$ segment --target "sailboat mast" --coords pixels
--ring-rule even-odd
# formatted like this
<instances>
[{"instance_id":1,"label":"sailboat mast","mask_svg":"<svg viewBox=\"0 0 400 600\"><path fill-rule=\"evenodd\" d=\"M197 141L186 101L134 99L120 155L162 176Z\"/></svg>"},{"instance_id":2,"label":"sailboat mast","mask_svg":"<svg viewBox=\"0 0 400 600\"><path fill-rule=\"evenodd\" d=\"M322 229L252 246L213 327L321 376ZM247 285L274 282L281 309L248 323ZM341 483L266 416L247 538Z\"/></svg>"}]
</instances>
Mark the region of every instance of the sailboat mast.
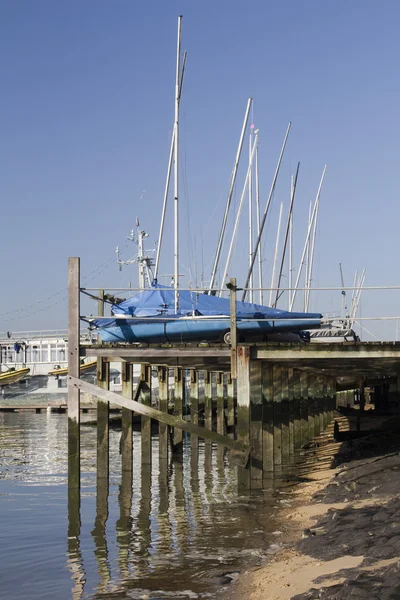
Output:
<instances>
[{"instance_id":1,"label":"sailboat mast","mask_svg":"<svg viewBox=\"0 0 400 600\"><path fill-rule=\"evenodd\" d=\"M257 235L261 234L260 233L260 209L259 186L259 178L258 155L258 146L256 149L255 162L255 176L256 198L257 220ZM263 305L263 287L262 264L262 253L260 247L258 254L259 279L259 286L260 290L259 292L260 304Z\"/></svg>"},{"instance_id":2,"label":"sailboat mast","mask_svg":"<svg viewBox=\"0 0 400 600\"><path fill-rule=\"evenodd\" d=\"M270 290L269 305L270 307L272 304L272 299L274 291L274 285L276 265L278 252L279 243L280 235L281 224L283 208L283 202L281 202L279 216L277 232L275 248L274 257L273 267Z\"/></svg>"},{"instance_id":3,"label":"sailboat mast","mask_svg":"<svg viewBox=\"0 0 400 600\"><path fill-rule=\"evenodd\" d=\"M316 210L317 210L320 195L327 167L327 165L325 165L320 182L312 214L311 218L311 222L309 224L306 239L301 258L300 264L292 297L289 310L292 310L295 301L296 293L298 288L306 253L310 237L312 224L314 220Z\"/></svg>"},{"instance_id":4,"label":"sailboat mast","mask_svg":"<svg viewBox=\"0 0 400 600\"><path fill-rule=\"evenodd\" d=\"M253 194L252 189L252 168L250 168L249 183L249 267L252 261L253 231L253 221L252 198ZM249 166L252 156L252 132L253 124L250 125L249 146ZM250 302L253 302L253 275L251 275L249 286L250 286L249 298Z\"/></svg>"},{"instance_id":5,"label":"sailboat mast","mask_svg":"<svg viewBox=\"0 0 400 600\"><path fill-rule=\"evenodd\" d=\"M290 216L289 233L289 275L288 280L289 284L288 301L290 307L291 300L292 296L293 278L293 215ZM292 187L293 185L293 178L292 180Z\"/></svg>"},{"instance_id":6,"label":"sailboat mast","mask_svg":"<svg viewBox=\"0 0 400 600\"><path fill-rule=\"evenodd\" d=\"M209 287L209 295L213 288L219 263L222 246L226 228L229 210L231 203L240 158L247 125L249 115L252 102L252 98L249 98L246 109L242 129L238 146L231 178L229 190L222 224L212 271Z\"/></svg>"},{"instance_id":7,"label":"sailboat mast","mask_svg":"<svg viewBox=\"0 0 400 600\"><path fill-rule=\"evenodd\" d=\"M270 190L266 206L261 223L260 229L255 247L252 256L252 260L247 277L242 296L242 301L246 299L247 290L257 254L259 248L264 227L266 219L272 199L275 188L276 183L286 144L291 126L291 122L289 122L280 154L274 176Z\"/></svg>"},{"instance_id":8,"label":"sailboat mast","mask_svg":"<svg viewBox=\"0 0 400 600\"><path fill-rule=\"evenodd\" d=\"M158 241L156 256L154 275L154 282L157 282L159 266L160 255L163 235L169 188L172 169L172 165L174 157L174 150L175 128L174 126L172 133L170 152L167 172L166 183L164 193L162 213ZM183 61L182 71L180 76L179 89L179 104L181 99L184 75L187 55L185 50Z\"/></svg>"},{"instance_id":9,"label":"sailboat mast","mask_svg":"<svg viewBox=\"0 0 400 600\"><path fill-rule=\"evenodd\" d=\"M319 201L317 208L314 221L313 232L311 244L311 248L310 261L308 271L308 284L305 312L308 312L309 306L310 294L310 290L312 282L312 276L314 260L315 248L316 234L318 221L319 205Z\"/></svg>"},{"instance_id":10,"label":"sailboat mast","mask_svg":"<svg viewBox=\"0 0 400 600\"><path fill-rule=\"evenodd\" d=\"M306 310L307 294L308 288L309 274L310 252L310 237L308 237L305 264L305 279L304 302L304 313ZM310 201L309 207L308 228L311 227L311 215L313 211L312 210L312 201Z\"/></svg>"},{"instance_id":11,"label":"sailboat mast","mask_svg":"<svg viewBox=\"0 0 400 600\"><path fill-rule=\"evenodd\" d=\"M234 230L231 239L228 255L222 280L221 285L223 285L226 280L229 267L233 250L234 243L237 231L242 208L248 184L251 169L254 157L255 151L257 147L258 139L258 133L256 132L254 139L253 147L249 166L247 172L243 189L239 204L234 226ZM222 294L223 288L221 288L219 292L219 296L223 295Z\"/></svg>"},{"instance_id":12,"label":"sailboat mast","mask_svg":"<svg viewBox=\"0 0 400 600\"><path fill-rule=\"evenodd\" d=\"M175 299L175 312L178 312L179 302L179 295L178 293L179 283L179 209L178 201L179 191L179 182L178 175L179 171L178 167L179 149L179 104L180 82L180 59L181 37L181 30L182 16L178 16L178 34L177 45L176 68L175 95L175 111L174 134L174 214L174 277Z\"/></svg>"},{"instance_id":13,"label":"sailboat mast","mask_svg":"<svg viewBox=\"0 0 400 600\"><path fill-rule=\"evenodd\" d=\"M279 290L283 273L283 270L286 253L287 244L289 233L292 215L295 195L296 191L298 175L300 166L300 163L298 163L294 180L292 177L291 189L291 193L289 209L283 248L281 261L278 279L276 288L277 287L274 305L276 308L279 297ZM289 291L289 296L291 293ZM291 269L291 266L288 267ZM288 286L291 287L291 285Z\"/></svg>"}]
</instances>

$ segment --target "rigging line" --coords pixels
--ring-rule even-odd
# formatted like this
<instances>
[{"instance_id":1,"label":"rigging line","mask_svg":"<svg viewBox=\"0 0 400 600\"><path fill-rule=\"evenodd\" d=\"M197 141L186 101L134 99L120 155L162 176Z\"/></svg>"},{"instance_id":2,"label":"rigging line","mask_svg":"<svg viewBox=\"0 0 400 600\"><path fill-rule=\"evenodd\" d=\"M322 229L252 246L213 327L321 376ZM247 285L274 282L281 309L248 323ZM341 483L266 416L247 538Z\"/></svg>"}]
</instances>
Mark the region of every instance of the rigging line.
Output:
<instances>
[{"instance_id":1,"label":"rigging line","mask_svg":"<svg viewBox=\"0 0 400 600\"><path fill-rule=\"evenodd\" d=\"M355 323L362 329L371 336L379 341L381 340L375 335L371 332L369 330L356 320L353 322Z\"/></svg>"},{"instance_id":2,"label":"rigging line","mask_svg":"<svg viewBox=\"0 0 400 600\"><path fill-rule=\"evenodd\" d=\"M66 287L46 297L36 301L25 307L2 313L0 313L0 317L2 317L27 311L36 306L44 303L55 297L68 291L68 287ZM87 274L88 275L82 277L82 282L87 281L92 281L96 277L103 272L110 262L115 259L114 255L105 262L98 266ZM59 303L57 300L56 302L49 305L44 308L49 308ZM24 317L33 315L41 311L36 311L34 312L28 314L30 315L23 315ZM7 319L12 321L16 319L13 318L11 319ZM127 243L123 249L129 245ZM62 299L64 299L68 296L66 296Z\"/></svg>"}]
</instances>

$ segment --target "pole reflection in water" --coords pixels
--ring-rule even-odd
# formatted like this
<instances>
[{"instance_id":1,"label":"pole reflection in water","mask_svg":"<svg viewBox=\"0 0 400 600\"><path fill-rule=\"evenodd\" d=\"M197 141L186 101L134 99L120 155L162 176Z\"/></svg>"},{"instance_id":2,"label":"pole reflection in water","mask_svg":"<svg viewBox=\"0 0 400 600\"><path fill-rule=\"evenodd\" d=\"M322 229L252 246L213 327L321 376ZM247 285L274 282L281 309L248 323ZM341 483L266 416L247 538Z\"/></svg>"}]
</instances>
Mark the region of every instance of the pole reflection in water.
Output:
<instances>
[{"instance_id":1,"label":"pole reflection in water","mask_svg":"<svg viewBox=\"0 0 400 600\"><path fill-rule=\"evenodd\" d=\"M100 580L97 590L102 592L107 591L111 578L111 573L108 555L108 548L106 534L106 525L108 518L108 500L109 486L108 477L103 478L97 478L96 512L96 516L92 535L95 545L94 553L96 558Z\"/></svg>"},{"instance_id":2,"label":"pole reflection in water","mask_svg":"<svg viewBox=\"0 0 400 600\"><path fill-rule=\"evenodd\" d=\"M151 528L151 523L150 519L151 509L151 465L142 462L141 469L141 495L139 503L139 511L136 524L138 537L137 549L137 553L136 557L138 569L138 577L144 578L149 571L150 566Z\"/></svg>"},{"instance_id":3,"label":"pole reflection in water","mask_svg":"<svg viewBox=\"0 0 400 600\"><path fill-rule=\"evenodd\" d=\"M120 516L116 523L117 542L119 549L119 562L120 576L122 580L127 578L130 572L129 563L130 552L129 552L132 533L133 522L131 514L133 491L132 487L133 481L132 471L122 470L122 475L118 498L120 510Z\"/></svg>"},{"instance_id":4,"label":"pole reflection in water","mask_svg":"<svg viewBox=\"0 0 400 600\"><path fill-rule=\"evenodd\" d=\"M67 549L68 557L67 566L71 572L74 583L72 590L72 600L80 600L83 596L86 580L86 575L83 566L83 561L80 546L81 519L80 514L80 492L79 488L73 487L68 489L68 536Z\"/></svg>"}]
</instances>

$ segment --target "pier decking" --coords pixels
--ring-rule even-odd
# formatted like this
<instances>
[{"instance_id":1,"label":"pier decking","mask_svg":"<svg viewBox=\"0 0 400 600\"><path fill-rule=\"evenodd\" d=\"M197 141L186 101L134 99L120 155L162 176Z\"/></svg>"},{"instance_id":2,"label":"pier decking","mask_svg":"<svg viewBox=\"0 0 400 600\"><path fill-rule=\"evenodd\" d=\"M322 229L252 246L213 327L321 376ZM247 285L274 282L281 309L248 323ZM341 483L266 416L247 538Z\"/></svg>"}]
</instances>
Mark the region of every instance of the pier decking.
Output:
<instances>
[{"instance_id":1,"label":"pier decking","mask_svg":"<svg viewBox=\"0 0 400 600\"><path fill-rule=\"evenodd\" d=\"M388 383L395 384L395 395L399 392L400 343L348 342L317 344L268 343L236 344L235 285L231 291L231 345L213 344L80 344L80 301L79 258L70 258L69 263L69 373L68 377L69 461L69 485L79 490L79 434L80 392L84 391L98 397L98 439L97 468L99 477L108 476L108 422L110 402L122 408L122 435L121 442L122 470L132 470L132 414L141 415L142 463L151 463L151 419L158 422L160 460L166 460L182 452L182 430L191 433L191 450L196 451L199 436L231 451L231 458L239 465L239 489L262 488L263 480L289 463L297 449L317 436L332 420L339 396L338 389L349 389L349 398L340 395L340 402L358 397L361 418L365 404L365 386L373 382L377 401L388 396ZM82 356L97 357L97 386L80 380L79 362ZM109 362L120 362L123 385L122 396L109 391ZM132 364L142 365L139 386L133 387ZM172 368L175 384L173 399L169 395L168 381ZM158 395L152 398L153 371L157 371ZM186 375L190 380L189 386L184 385ZM100 304L98 314L104 314ZM99 291L100 302L104 295ZM188 387L188 398L184 397Z\"/></svg>"}]
</instances>

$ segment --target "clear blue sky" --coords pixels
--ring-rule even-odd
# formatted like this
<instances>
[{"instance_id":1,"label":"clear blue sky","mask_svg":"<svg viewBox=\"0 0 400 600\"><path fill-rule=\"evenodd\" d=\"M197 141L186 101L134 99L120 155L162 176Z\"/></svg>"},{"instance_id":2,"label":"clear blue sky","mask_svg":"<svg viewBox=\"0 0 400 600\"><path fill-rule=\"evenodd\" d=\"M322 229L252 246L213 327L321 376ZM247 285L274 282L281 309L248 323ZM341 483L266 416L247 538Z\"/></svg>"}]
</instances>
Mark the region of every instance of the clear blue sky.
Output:
<instances>
[{"instance_id":1,"label":"clear blue sky","mask_svg":"<svg viewBox=\"0 0 400 600\"><path fill-rule=\"evenodd\" d=\"M113 257L116 245L123 246L137 214L152 240L157 237L172 126L177 16L183 13L183 48L189 52L181 112L181 269L189 268L197 255L198 278L203 263L206 280L209 276L247 97L254 96L254 124L260 129L261 201L264 207L283 136L290 119L293 125L264 241L266 284L269 284L279 202L288 203L290 176L299 160L301 167L295 211L296 262L304 239L309 200L314 198L324 163L329 165L321 202L314 285L340 285L338 263L342 261L347 285L351 285L355 270L366 266L368 285L398 284L398 226L400 214L398 181L400 81L398 68L400 5L395 0L379 2L366 0L254 2L223 1L213 2L98 0L55 2L48 0L3 0L0 4L0 137L1 253L0 331L66 327L66 304L62 290L66 288L68 255L80 256L85 283L92 286L137 284L134 269L118 272ZM362 315L398 314L399 294L371 292L363 297ZM244 281L247 247L245 218L231 274ZM325 311L340 309L340 293L314 296L311 308ZM170 212L161 271L172 273L172 216ZM237 204L243 181L243 167L234 197ZM33 304L55 294L48 302ZM3 315L19 308L21 312Z\"/></svg>"}]
</instances>

